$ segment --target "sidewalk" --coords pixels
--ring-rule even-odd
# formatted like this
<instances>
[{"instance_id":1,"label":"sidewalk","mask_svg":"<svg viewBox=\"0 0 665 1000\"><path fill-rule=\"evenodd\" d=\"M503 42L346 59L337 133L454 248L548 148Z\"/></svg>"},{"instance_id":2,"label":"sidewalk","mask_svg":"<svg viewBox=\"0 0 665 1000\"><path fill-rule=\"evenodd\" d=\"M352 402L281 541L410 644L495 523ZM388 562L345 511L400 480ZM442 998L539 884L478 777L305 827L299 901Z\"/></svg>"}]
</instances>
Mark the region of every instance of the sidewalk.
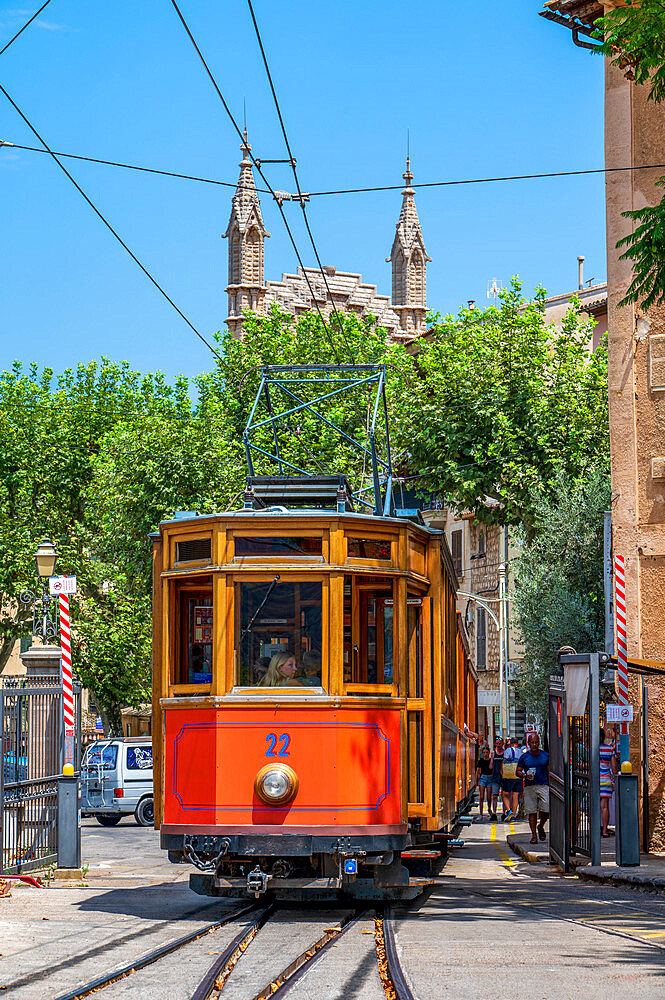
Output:
<instances>
[{"instance_id":1,"label":"sidewalk","mask_svg":"<svg viewBox=\"0 0 665 1000\"><path fill-rule=\"evenodd\" d=\"M665 892L665 854L642 854L639 867L618 867L615 862L615 837L601 839L601 866L592 866L587 858L574 856L570 858L571 869L580 879L614 885L648 889ZM522 822L515 825L515 832L508 834L506 838L508 846L518 855L531 864L549 864L549 838L535 846L530 843L531 834L527 824Z\"/></svg>"}]
</instances>

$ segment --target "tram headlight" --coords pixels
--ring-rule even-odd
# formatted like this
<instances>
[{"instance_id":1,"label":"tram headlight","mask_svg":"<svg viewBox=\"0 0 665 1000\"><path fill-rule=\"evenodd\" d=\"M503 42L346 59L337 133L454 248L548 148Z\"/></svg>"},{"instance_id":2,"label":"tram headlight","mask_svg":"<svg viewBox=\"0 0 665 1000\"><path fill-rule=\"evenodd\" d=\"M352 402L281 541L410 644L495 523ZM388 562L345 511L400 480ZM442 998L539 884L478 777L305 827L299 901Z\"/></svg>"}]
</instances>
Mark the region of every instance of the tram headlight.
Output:
<instances>
[{"instance_id":1,"label":"tram headlight","mask_svg":"<svg viewBox=\"0 0 665 1000\"><path fill-rule=\"evenodd\" d=\"M298 777L290 766L281 764L269 764L263 767L257 774L254 785L257 796L266 804L276 806L284 804L292 800L296 795L298 788Z\"/></svg>"}]
</instances>

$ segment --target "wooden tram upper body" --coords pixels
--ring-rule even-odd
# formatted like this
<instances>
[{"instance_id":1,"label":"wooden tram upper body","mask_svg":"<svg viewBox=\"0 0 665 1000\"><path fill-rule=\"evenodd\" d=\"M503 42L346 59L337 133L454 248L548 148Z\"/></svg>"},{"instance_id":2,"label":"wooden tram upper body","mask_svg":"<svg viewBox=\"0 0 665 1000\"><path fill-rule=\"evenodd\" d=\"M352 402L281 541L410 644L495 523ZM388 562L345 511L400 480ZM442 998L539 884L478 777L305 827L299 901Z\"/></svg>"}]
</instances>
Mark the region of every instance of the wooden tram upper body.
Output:
<instances>
[{"instance_id":1,"label":"wooden tram upper body","mask_svg":"<svg viewBox=\"0 0 665 1000\"><path fill-rule=\"evenodd\" d=\"M451 828L472 787L475 762L464 727L475 729L477 685L455 611L456 577L444 535L412 520L323 510L287 510L283 508L206 516L186 515L163 523L153 540L154 578L153 690L155 813L162 843L173 861L192 861L204 874L191 876L194 889L207 894L242 895L267 889L283 897L344 892L376 898L407 896L415 884L402 862L401 852ZM310 670L296 686L267 687L256 683L279 651L287 651ZM275 804L265 797L259 776L279 771L290 786L287 800Z\"/></svg>"}]
</instances>

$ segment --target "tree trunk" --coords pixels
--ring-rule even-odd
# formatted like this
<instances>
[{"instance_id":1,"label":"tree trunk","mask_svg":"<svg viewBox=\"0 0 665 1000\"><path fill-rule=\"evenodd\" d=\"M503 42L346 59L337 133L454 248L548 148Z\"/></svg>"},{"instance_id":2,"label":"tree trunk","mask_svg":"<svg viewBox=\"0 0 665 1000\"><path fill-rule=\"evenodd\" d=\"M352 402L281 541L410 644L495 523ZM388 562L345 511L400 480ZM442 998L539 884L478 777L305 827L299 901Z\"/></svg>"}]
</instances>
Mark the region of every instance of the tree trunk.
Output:
<instances>
[{"instance_id":1,"label":"tree trunk","mask_svg":"<svg viewBox=\"0 0 665 1000\"><path fill-rule=\"evenodd\" d=\"M0 673L1 675L12 651L17 638L12 635L4 635L0 643Z\"/></svg>"}]
</instances>

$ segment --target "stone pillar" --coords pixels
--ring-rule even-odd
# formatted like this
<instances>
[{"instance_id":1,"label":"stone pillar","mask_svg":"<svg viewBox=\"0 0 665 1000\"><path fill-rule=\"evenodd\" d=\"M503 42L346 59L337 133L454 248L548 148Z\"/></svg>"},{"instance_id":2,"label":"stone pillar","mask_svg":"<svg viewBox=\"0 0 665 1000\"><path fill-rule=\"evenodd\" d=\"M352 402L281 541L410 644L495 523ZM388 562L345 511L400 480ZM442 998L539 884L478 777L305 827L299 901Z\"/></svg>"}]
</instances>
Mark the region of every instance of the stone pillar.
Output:
<instances>
[{"instance_id":1,"label":"stone pillar","mask_svg":"<svg viewBox=\"0 0 665 1000\"><path fill-rule=\"evenodd\" d=\"M618 307L632 279L631 261L620 261L616 242L632 231L632 221L621 216L626 211L658 203L664 192L653 184L665 170L644 169L606 174L609 358L609 392L614 552L626 556L627 635L629 656L665 661L665 397L665 309L652 307L646 314L639 306ZM623 70L606 64L605 147L607 168L665 162L665 107L648 100L649 86L636 86L625 78ZM665 844L665 800L662 789L665 730L665 684L650 677L650 723L652 750L650 789L651 849L662 849ZM639 765L639 711L631 730L631 758L635 772ZM640 708L640 684L631 677L631 701Z\"/></svg>"}]
</instances>

